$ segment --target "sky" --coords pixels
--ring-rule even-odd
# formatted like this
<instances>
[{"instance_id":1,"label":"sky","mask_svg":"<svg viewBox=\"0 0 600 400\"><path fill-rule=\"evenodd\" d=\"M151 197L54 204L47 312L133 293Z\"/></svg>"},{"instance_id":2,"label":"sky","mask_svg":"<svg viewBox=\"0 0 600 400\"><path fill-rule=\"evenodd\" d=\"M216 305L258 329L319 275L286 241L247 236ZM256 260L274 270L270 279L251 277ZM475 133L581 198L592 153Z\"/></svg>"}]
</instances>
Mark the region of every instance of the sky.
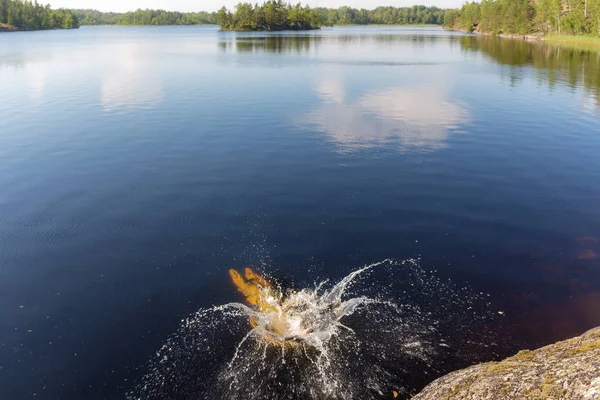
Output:
<instances>
[{"instance_id":1,"label":"sky","mask_svg":"<svg viewBox=\"0 0 600 400\"><path fill-rule=\"evenodd\" d=\"M135 10L139 8L146 9L163 9L171 11L182 11L186 12L195 11L215 11L224 5L231 8L241 0L46 0L42 0L41 3L49 2L53 8L61 8L94 9L106 12L106 11L123 12ZM460 7L464 1L462 0L305 0L301 2L310 6L331 7L336 7L346 5L357 8L365 8L370 9L382 5L389 5L398 7L409 6L416 4L420 4L428 6L434 5L442 8L455 7ZM291 1L295 4L296 0Z\"/></svg>"}]
</instances>

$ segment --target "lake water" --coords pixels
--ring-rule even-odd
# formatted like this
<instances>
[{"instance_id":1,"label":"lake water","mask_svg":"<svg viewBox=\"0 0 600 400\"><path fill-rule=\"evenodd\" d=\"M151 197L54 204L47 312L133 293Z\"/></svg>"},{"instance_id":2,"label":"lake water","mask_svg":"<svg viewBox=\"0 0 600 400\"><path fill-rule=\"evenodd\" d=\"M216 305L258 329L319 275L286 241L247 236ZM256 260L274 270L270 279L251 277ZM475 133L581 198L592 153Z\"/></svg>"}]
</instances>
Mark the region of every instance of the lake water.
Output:
<instances>
[{"instance_id":1,"label":"lake water","mask_svg":"<svg viewBox=\"0 0 600 400\"><path fill-rule=\"evenodd\" d=\"M179 329L182 320L199 309L240 300L226 270L251 265L299 289L322 279L338 280L364 265L392 258L396 263L412 258L421 278L375 269L369 289L386 293L390 300L402 303L401 294L416 286L416 305L441 321L439 335L448 336L452 353L469 352L471 336L489 345L489 354L451 359L448 354L434 353L427 365L441 365L432 372L408 368L381 398L389 397L395 385L405 385L406 396L446 371L575 335L600 323L600 53L592 50L449 33L435 27L394 27L334 28L308 33L223 33L212 27L98 27L69 31L29 32L0 35L0 399L119 399L134 391L160 347ZM176 372L186 378L168 395L145 398L196 398L206 376L197 371L217 369L232 355L231 346L223 345L223 359L192 359ZM473 295L485 299L472 318L464 317ZM248 392L257 390L249 380Z\"/></svg>"}]
</instances>

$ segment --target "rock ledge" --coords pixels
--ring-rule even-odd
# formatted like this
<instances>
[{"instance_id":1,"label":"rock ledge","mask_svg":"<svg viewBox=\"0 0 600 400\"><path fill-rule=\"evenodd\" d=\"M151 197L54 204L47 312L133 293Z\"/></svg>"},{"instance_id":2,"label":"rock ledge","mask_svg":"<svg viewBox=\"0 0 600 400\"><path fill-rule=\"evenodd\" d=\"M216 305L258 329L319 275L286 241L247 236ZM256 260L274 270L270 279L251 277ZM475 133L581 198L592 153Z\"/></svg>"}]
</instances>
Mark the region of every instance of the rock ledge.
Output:
<instances>
[{"instance_id":1,"label":"rock ledge","mask_svg":"<svg viewBox=\"0 0 600 400\"><path fill-rule=\"evenodd\" d=\"M422 392L415 396L412 400L457 400L540 399L600 400L600 328L595 328L578 337L556 343L533 351L523 350L514 356L499 362L491 362L477 365L451 373L431 383Z\"/></svg>"}]
</instances>

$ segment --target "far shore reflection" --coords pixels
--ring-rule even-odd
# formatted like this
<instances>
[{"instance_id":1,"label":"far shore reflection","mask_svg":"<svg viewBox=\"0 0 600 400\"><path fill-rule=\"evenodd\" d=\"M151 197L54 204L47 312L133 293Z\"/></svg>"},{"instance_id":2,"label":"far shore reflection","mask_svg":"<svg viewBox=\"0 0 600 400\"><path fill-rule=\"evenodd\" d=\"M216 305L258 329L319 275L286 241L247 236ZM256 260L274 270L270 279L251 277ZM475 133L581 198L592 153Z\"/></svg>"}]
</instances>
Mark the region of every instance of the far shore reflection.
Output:
<instances>
[{"instance_id":1,"label":"far shore reflection","mask_svg":"<svg viewBox=\"0 0 600 400\"><path fill-rule=\"evenodd\" d=\"M400 35L396 34L374 34L370 33L356 34L346 34L342 33L330 34L326 32L318 32L310 34L293 34L287 35L258 33L250 34L246 33L223 37L218 45L221 51L242 53L255 52L284 53L300 53L318 50L321 47L334 44L337 46L342 45L354 46L362 44L373 43L389 44L394 43L418 47L444 40L456 41L456 37L450 36L440 36L436 35L428 36L421 34L412 34L408 33Z\"/></svg>"},{"instance_id":2,"label":"far shore reflection","mask_svg":"<svg viewBox=\"0 0 600 400\"><path fill-rule=\"evenodd\" d=\"M448 35L434 34L412 34L409 30L402 34L372 34L367 30L358 34L344 34L343 31L334 33L326 31L308 34L279 35L275 34L241 34L222 37L218 45L221 51L228 53L296 53L300 55L326 50L327 46L353 46L370 43L389 44L412 47L423 47L448 42L466 52L478 52L490 57L500 64L513 67L532 66L537 72L540 78L550 86L561 84L571 87L583 86L589 94L588 98L582 100L583 107L600 108L600 76L597 72L600 68L599 49L592 46L576 46L566 43L555 44L544 42L533 42L485 36ZM369 61L373 65L385 65L392 66L397 64L374 59ZM523 77L523 72L516 72L516 81ZM328 60L327 63L335 63L335 60ZM396 47L390 51L400 51ZM322 58L319 62L325 62Z\"/></svg>"},{"instance_id":3,"label":"far shore reflection","mask_svg":"<svg viewBox=\"0 0 600 400\"><path fill-rule=\"evenodd\" d=\"M541 42L531 42L520 40L503 39L494 37L464 36L458 38L463 52L477 52L482 53L500 64L516 68L526 66L530 66L534 68L538 77L550 87L560 84L574 88L582 86L589 95L581 100L582 108L590 108L593 102L598 109L600 107L600 50L596 47L577 46L567 43L561 43L557 44ZM520 77L522 72L514 71Z\"/></svg>"}]
</instances>

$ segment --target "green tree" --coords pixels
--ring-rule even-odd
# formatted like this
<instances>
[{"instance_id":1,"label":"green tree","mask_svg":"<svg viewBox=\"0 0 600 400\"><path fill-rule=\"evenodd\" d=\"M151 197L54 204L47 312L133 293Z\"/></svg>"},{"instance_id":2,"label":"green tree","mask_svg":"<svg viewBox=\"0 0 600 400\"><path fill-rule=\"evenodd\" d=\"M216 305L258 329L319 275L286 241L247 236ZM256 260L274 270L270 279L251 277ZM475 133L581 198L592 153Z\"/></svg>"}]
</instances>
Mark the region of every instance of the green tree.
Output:
<instances>
[{"instance_id":1,"label":"green tree","mask_svg":"<svg viewBox=\"0 0 600 400\"><path fill-rule=\"evenodd\" d=\"M65 16L63 24L63 28L67 29L71 29L73 28L75 24L74 21L74 17L72 13L69 12L65 14Z\"/></svg>"},{"instance_id":2,"label":"green tree","mask_svg":"<svg viewBox=\"0 0 600 400\"><path fill-rule=\"evenodd\" d=\"M235 9L235 13L230 13L227 9L223 8L217 13L217 20L222 30L237 30L241 31L256 30L294 30L317 29L321 26L323 21L321 12L308 7L304 7L299 3L294 6L284 3L280 0L270 0L262 5L253 5L249 3L239 3Z\"/></svg>"},{"instance_id":3,"label":"green tree","mask_svg":"<svg viewBox=\"0 0 600 400\"><path fill-rule=\"evenodd\" d=\"M0 0L0 23L5 23L19 28L32 30L41 29L78 28L79 24L77 17L70 11L61 9L57 10L53 10L48 6L42 6L36 1Z\"/></svg>"},{"instance_id":4,"label":"green tree","mask_svg":"<svg viewBox=\"0 0 600 400\"><path fill-rule=\"evenodd\" d=\"M534 12L534 8L530 5L529 0L501 0L504 20L502 27L502 32L509 34L514 34L525 35L531 32L532 23Z\"/></svg>"},{"instance_id":5,"label":"green tree","mask_svg":"<svg viewBox=\"0 0 600 400\"><path fill-rule=\"evenodd\" d=\"M473 2L469 3L465 3L461 9L460 26L468 32L472 32L479 23L481 15L480 4Z\"/></svg>"},{"instance_id":6,"label":"green tree","mask_svg":"<svg viewBox=\"0 0 600 400\"><path fill-rule=\"evenodd\" d=\"M480 22L478 27L480 31L489 33L496 34L500 33L502 29L502 20L499 16L503 15L502 5L499 1L491 0L483 0L480 7L481 13L481 17Z\"/></svg>"},{"instance_id":7,"label":"green tree","mask_svg":"<svg viewBox=\"0 0 600 400\"><path fill-rule=\"evenodd\" d=\"M0 0L0 23L7 23L8 19L9 1L10 0Z\"/></svg>"},{"instance_id":8,"label":"green tree","mask_svg":"<svg viewBox=\"0 0 600 400\"><path fill-rule=\"evenodd\" d=\"M241 30L253 30L256 26L256 22L254 12L254 8L252 4L248 3L240 3L236 6L235 19L235 23L236 29Z\"/></svg>"},{"instance_id":9,"label":"green tree","mask_svg":"<svg viewBox=\"0 0 600 400\"><path fill-rule=\"evenodd\" d=\"M459 11L454 9L449 9L445 11L444 17L443 26L447 28L453 28L459 18Z\"/></svg>"},{"instance_id":10,"label":"green tree","mask_svg":"<svg viewBox=\"0 0 600 400\"><path fill-rule=\"evenodd\" d=\"M600 0L590 0L589 9L589 30L590 34L596 36L600 36Z\"/></svg>"},{"instance_id":11,"label":"green tree","mask_svg":"<svg viewBox=\"0 0 600 400\"><path fill-rule=\"evenodd\" d=\"M224 29L231 29L233 23L231 13L224 7L222 7L217 13L217 24L221 26Z\"/></svg>"}]
</instances>

